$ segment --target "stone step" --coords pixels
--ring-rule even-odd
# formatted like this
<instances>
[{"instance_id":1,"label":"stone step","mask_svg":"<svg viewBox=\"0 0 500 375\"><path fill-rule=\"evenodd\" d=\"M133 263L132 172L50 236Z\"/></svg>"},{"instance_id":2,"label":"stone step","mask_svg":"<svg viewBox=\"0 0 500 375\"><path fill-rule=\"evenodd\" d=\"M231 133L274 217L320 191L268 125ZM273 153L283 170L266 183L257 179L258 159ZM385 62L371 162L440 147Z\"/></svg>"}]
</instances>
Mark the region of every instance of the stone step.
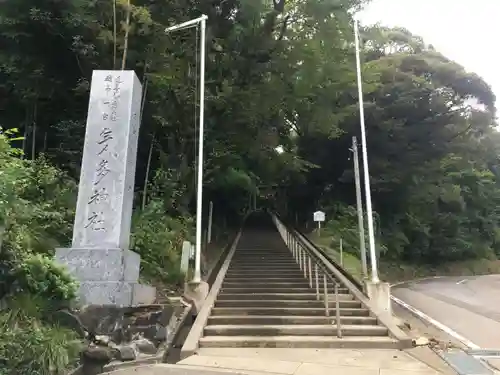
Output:
<instances>
[{"instance_id":1,"label":"stone step","mask_svg":"<svg viewBox=\"0 0 500 375\"><path fill-rule=\"evenodd\" d=\"M230 265L229 270L245 271L266 270L275 270L279 271L284 270L284 271L289 270L300 271L300 267L296 264L292 264L290 265L281 266L263 265L259 266L237 265Z\"/></svg>"},{"instance_id":2,"label":"stone step","mask_svg":"<svg viewBox=\"0 0 500 375\"><path fill-rule=\"evenodd\" d=\"M289 289L299 288L303 288L307 287L315 291L315 278L311 284L308 279L295 277L296 278L280 277L262 277L257 276L251 277L238 277L229 275L228 277L227 274L223 281L223 285L229 284L231 286L238 286L242 287L246 286L253 287L264 287L262 286L277 287L288 286ZM333 293L335 283L331 281L327 283L327 288L332 290ZM323 290L323 280L320 279L318 283L319 289ZM341 284L338 288L342 288Z\"/></svg>"},{"instance_id":3,"label":"stone step","mask_svg":"<svg viewBox=\"0 0 500 375\"><path fill-rule=\"evenodd\" d=\"M251 253L243 254L236 251L233 256L233 259L240 259L245 260L256 259L258 260L264 258L268 259L287 260L291 260L294 258L292 254L288 252L289 253Z\"/></svg>"},{"instance_id":4,"label":"stone step","mask_svg":"<svg viewBox=\"0 0 500 375\"><path fill-rule=\"evenodd\" d=\"M240 253L239 254L238 249L234 254L233 258L246 259L259 259L264 257L265 258L287 259L291 259L293 258L293 254L289 252L260 252L244 253Z\"/></svg>"},{"instance_id":5,"label":"stone step","mask_svg":"<svg viewBox=\"0 0 500 375\"><path fill-rule=\"evenodd\" d=\"M245 285L239 284L235 286L228 286L224 283L221 289L221 293L245 294L262 293L294 294L295 293L314 293L314 289L309 287L308 285L305 287L299 287L291 288L287 286L275 287L267 287L263 286L259 287L245 287ZM349 294L348 288L339 288L339 294Z\"/></svg>"},{"instance_id":6,"label":"stone step","mask_svg":"<svg viewBox=\"0 0 500 375\"><path fill-rule=\"evenodd\" d=\"M239 262L231 262L230 267L231 268L238 268L243 267L246 269L250 268L251 269L260 269L261 267L278 268L289 268L291 267L296 268L294 267L299 268L299 267L298 263L290 261L291 262L264 262L266 261L258 262L241 262L237 261Z\"/></svg>"},{"instance_id":7,"label":"stone step","mask_svg":"<svg viewBox=\"0 0 500 375\"><path fill-rule=\"evenodd\" d=\"M272 251L274 250L268 251L250 251L237 249L234 254L234 256L243 257L250 257L267 256L288 257L293 257L293 255L290 251L286 250Z\"/></svg>"},{"instance_id":8,"label":"stone step","mask_svg":"<svg viewBox=\"0 0 500 375\"><path fill-rule=\"evenodd\" d=\"M258 278L259 282L271 283L276 282L294 283L297 282L306 282L306 279L303 277L291 275L292 276L282 275L284 276L279 276L275 276L261 277ZM255 278L251 277L230 276L226 275L225 280L232 281L236 281L244 283L255 281Z\"/></svg>"},{"instance_id":9,"label":"stone step","mask_svg":"<svg viewBox=\"0 0 500 375\"><path fill-rule=\"evenodd\" d=\"M316 316L274 316L260 315L246 316L244 315L240 316L220 315L218 316L210 316L208 320L208 325L222 325L226 324L230 325L241 324L257 324L266 325L295 324L321 324L319 325L330 324L335 320L334 317ZM343 316L341 319L341 324L358 325L377 325L377 318L366 316Z\"/></svg>"},{"instance_id":10,"label":"stone step","mask_svg":"<svg viewBox=\"0 0 500 375\"><path fill-rule=\"evenodd\" d=\"M293 277L298 278L304 278L303 272L299 270L263 270L255 271L257 270L247 271L235 270L229 269L227 273L226 272L226 277L236 277L245 278L262 277L271 276L293 278Z\"/></svg>"},{"instance_id":11,"label":"stone step","mask_svg":"<svg viewBox=\"0 0 500 375\"><path fill-rule=\"evenodd\" d=\"M297 266L293 266L285 268L278 268L269 266L255 267L244 268L240 267L235 267L229 266L228 272L247 274L268 274L274 272L281 274L302 274L303 276L303 271Z\"/></svg>"},{"instance_id":12,"label":"stone step","mask_svg":"<svg viewBox=\"0 0 500 375\"><path fill-rule=\"evenodd\" d=\"M246 254L261 253L267 254L272 253L282 253L291 254L290 250L285 247L268 247L270 246L262 247L256 247L252 248L247 246L238 246L236 249L236 253Z\"/></svg>"},{"instance_id":13,"label":"stone step","mask_svg":"<svg viewBox=\"0 0 500 375\"><path fill-rule=\"evenodd\" d=\"M333 336L273 336L265 337L243 336L207 336L200 339L199 343L200 347L214 347L225 348L234 347L267 348L335 348L358 349L399 349L399 345L398 341L389 337L373 337L351 336L340 338Z\"/></svg>"},{"instance_id":14,"label":"stone step","mask_svg":"<svg viewBox=\"0 0 500 375\"><path fill-rule=\"evenodd\" d=\"M314 293L242 293L232 293L223 291L218 295L217 299L221 301L224 300L260 300L258 301L267 300L282 300L280 301L289 300L296 300L317 301L316 294ZM354 297L350 294L339 294L339 300L354 300ZM329 298L335 301L335 295L330 293ZM322 294L320 294L320 298L322 298Z\"/></svg>"},{"instance_id":15,"label":"stone step","mask_svg":"<svg viewBox=\"0 0 500 375\"><path fill-rule=\"evenodd\" d=\"M300 268L298 264L296 264L285 266L276 266L264 264L262 265L249 266L231 265L229 268L230 271L247 272L265 272L269 270L283 271L287 272L297 272L304 273L303 269ZM319 270L318 275L322 276L324 274ZM314 267L312 267L312 273L315 274ZM306 268L307 273L309 273L307 266Z\"/></svg>"},{"instance_id":16,"label":"stone step","mask_svg":"<svg viewBox=\"0 0 500 375\"><path fill-rule=\"evenodd\" d=\"M246 279L242 282L241 279L233 280L235 279L225 279L222 286L224 288L236 287L237 288L264 288L268 289L285 288L289 290L293 290L299 288L307 288L310 290L314 290L316 284L313 284L312 289L308 283L305 278L301 281L296 281L292 282L288 281L266 281L262 282L261 279L250 279ZM330 282L326 285L333 290L334 284ZM341 287L338 291L347 289ZM322 289L322 283L319 284L321 291Z\"/></svg>"},{"instance_id":17,"label":"stone step","mask_svg":"<svg viewBox=\"0 0 500 375\"><path fill-rule=\"evenodd\" d=\"M232 261L237 262L242 264L261 265L271 263L277 264L280 263L285 263L291 264L289 263L297 264L293 258L283 257L247 257L243 258L239 257L233 257Z\"/></svg>"},{"instance_id":18,"label":"stone step","mask_svg":"<svg viewBox=\"0 0 500 375\"><path fill-rule=\"evenodd\" d=\"M261 256L257 257L242 257L235 255L234 255L232 259L232 262L248 263L261 263L262 259L267 259L273 262L274 263L279 263L288 264L292 263L297 264L297 261L291 256L278 256L268 257L270 256L265 257Z\"/></svg>"},{"instance_id":19,"label":"stone step","mask_svg":"<svg viewBox=\"0 0 500 375\"><path fill-rule=\"evenodd\" d=\"M216 306L212 308L212 316L222 315L227 316L256 315L260 316L264 315L287 316L293 315L304 316L326 316L325 309L324 307L265 307L261 306L247 307L224 307ZM340 316L370 316L369 310L365 308L340 308ZM330 316L334 316L336 311L330 307Z\"/></svg>"},{"instance_id":20,"label":"stone step","mask_svg":"<svg viewBox=\"0 0 500 375\"><path fill-rule=\"evenodd\" d=\"M310 300L217 300L214 307L277 307L290 308L306 306L317 307L325 306L323 302L314 299ZM354 300L340 300L339 302L340 308L361 308L361 302ZM333 299L329 301L329 305L333 310L336 305L335 301Z\"/></svg>"},{"instance_id":21,"label":"stone step","mask_svg":"<svg viewBox=\"0 0 500 375\"><path fill-rule=\"evenodd\" d=\"M282 263L271 264L271 263L262 262L261 264L247 263L231 263L229 267L230 269L247 270L252 270L271 269L296 270L300 270L299 264L292 262L288 264Z\"/></svg>"},{"instance_id":22,"label":"stone step","mask_svg":"<svg viewBox=\"0 0 500 375\"><path fill-rule=\"evenodd\" d=\"M316 288L316 278L313 277L312 284L313 285L309 285L309 278L304 277L304 275L299 275L295 276L291 275L276 276L260 275L234 275L226 274L226 277L224 278L224 282L239 283L246 285L257 282L259 283L263 283L267 285L271 284L282 283L290 285L300 286L297 284L302 284L302 286L307 286L311 288ZM334 281L328 280L327 283L328 288L333 288L335 285ZM323 290L323 278L318 278L318 286Z\"/></svg>"},{"instance_id":23,"label":"stone step","mask_svg":"<svg viewBox=\"0 0 500 375\"><path fill-rule=\"evenodd\" d=\"M328 324L326 325L213 325L206 326L204 330L205 336L279 336L283 335L304 336L333 336L337 335L337 325ZM387 336L388 331L386 327L375 325L341 325L342 336Z\"/></svg>"},{"instance_id":24,"label":"stone step","mask_svg":"<svg viewBox=\"0 0 500 375\"><path fill-rule=\"evenodd\" d=\"M286 257L287 258L275 258L267 259L266 263L262 258L254 259L247 259L234 257L231 260L231 266L235 264L245 266L250 266L259 267L265 265L272 265L276 266L276 265L280 266L281 265L288 266L292 264L298 265L295 259Z\"/></svg>"},{"instance_id":25,"label":"stone step","mask_svg":"<svg viewBox=\"0 0 500 375\"><path fill-rule=\"evenodd\" d=\"M234 268L230 267L227 272L226 275L230 274L239 275L243 277L250 275L251 276L256 275L260 275L264 276L269 275L280 275L284 274L289 275L294 275L300 277L304 277L304 273L298 268L277 268L263 267L259 269L254 268L252 269L248 269Z\"/></svg>"},{"instance_id":26,"label":"stone step","mask_svg":"<svg viewBox=\"0 0 500 375\"><path fill-rule=\"evenodd\" d=\"M237 248L235 251L235 255L245 256L260 255L277 255L292 256L292 255L291 251L285 248L275 249L249 249Z\"/></svg>"}]
</instances>

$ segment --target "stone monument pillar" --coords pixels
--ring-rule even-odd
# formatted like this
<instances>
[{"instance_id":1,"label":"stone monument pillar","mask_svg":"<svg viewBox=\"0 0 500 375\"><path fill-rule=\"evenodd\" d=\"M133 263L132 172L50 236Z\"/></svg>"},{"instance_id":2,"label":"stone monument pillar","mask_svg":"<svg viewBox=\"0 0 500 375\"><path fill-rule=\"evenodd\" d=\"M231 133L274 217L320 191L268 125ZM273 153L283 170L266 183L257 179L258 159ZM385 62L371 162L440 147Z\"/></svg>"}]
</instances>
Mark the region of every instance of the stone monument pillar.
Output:
<instances>
[{"instance_id":1,"label":"stone monument pillar","mask_svg":"<svg viewBox=\"0 0 500 375\"><path fill-rule=\"evenodd\" d=\"M130 232L133 203L134 186L142 91L142 86L134 71L93 71L85 139L72 244L70 249L56 249L56 260L66 266L70 272L80 283L80 300L84 304L129 306L141 303L153 303L155 298L155 289L138 283L140 263L140 256L129 250Z\"/></svg>"}]
</instances>

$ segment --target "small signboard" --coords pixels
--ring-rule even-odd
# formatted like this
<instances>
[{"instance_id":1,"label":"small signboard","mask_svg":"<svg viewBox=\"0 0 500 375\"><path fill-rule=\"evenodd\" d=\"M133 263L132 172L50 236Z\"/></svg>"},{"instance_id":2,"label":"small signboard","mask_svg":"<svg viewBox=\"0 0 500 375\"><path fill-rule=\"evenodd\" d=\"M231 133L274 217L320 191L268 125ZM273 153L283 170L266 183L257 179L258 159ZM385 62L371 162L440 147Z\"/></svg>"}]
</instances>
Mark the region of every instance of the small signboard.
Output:
<instances>
[{"instance_id":1,"label":"small signboard","mask_svg":"<svg viewBox=\"0 0 500 375\"><path fill-rule=\"evenodd\" d=\"M315 211L313 215L313 220L316 222L324 222L325 220L325 213L321 211Z\"/></svg>"}]
</instances>

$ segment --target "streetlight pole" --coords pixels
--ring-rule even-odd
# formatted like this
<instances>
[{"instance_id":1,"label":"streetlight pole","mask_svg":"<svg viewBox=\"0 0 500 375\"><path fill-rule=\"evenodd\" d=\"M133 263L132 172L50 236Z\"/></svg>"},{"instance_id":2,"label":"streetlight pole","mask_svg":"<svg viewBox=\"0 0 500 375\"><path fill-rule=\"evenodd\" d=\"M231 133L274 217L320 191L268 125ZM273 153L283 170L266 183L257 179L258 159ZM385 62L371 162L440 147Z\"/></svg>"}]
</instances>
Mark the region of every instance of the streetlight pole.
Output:
<instances>
[{"instance_id":1,"label":"streetlight pole","mask_svg":"<svg viewBox=\"0 0 500 375\"><path fill-rule=\"evenodd\" d=\"M375 243L372 205L370 184L368 162L366 139L366 134L364 114L363 96L361 72L360 51L358 24L358 20L354 18L354 27L355 45L356 59L357 81L358 88L359 108L361 133L362 151L364 175L364 182L365 190L368 227L369 245L371 263L372 283L378 283L379 281Z\"/></svg>"},{"instance_id":2,"label":"streetlight pole","mask_svg":"<svg viewBox=\"0 0 500 375\"><path fill-rule=\"evenodd\" d=\"M198 156L197 191L196 220L195 266L194 276L192 282L197 283L201 283L201 253L202 231L202 207L203 185L203 166L204 134L204 128L205 74L205 47L206 21L208 18L205 14L200 17L165 29L166 33L189 28L194 27L200 24L201 28L200 39L200 70L199 115L199 139Z\"/></svg>"},{"instance_id":3,"label":"streetlight pole","mask_svg":"<svg viewBox=\"0 0 500 375\"><path fill-rule=\"evenodd\" d=\"M364 220L362 202L362 195L360 179L359 162L358 148L357 141L355 135L352 138L352 146L351 150L353 153L353 155L356 195L357 206L358 224L360 245L360 249L362 265L363 276L366 280L368 274L367 267L367 262L365 240L364 224Z\"/></svg>"}]
</instances>

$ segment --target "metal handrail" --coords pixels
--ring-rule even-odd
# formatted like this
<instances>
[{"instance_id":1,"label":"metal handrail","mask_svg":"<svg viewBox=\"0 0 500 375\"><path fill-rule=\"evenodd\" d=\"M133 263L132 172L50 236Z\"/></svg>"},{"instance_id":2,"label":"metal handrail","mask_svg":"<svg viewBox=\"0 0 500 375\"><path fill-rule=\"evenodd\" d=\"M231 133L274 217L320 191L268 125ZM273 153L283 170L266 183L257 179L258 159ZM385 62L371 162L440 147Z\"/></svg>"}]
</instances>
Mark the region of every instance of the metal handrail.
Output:
<instances>
[{"instance_id":1,"label":"metal handrail","mask_svg":"<svg viewBox=\"0 0 500 375\"><path fill-rule=\"evenodd\" d=\"M329 271L313 253L308 246L305 245L300 237L294 232L289 230L276 215L272 215L273 220L280 234L288 248L291 252L293 257L298 264L300 268L312 289L315 284L316 297L318 301L323 300L325 311L325 317L330 318L330 306L328 281L332 281L334 285L335 309L335 319L331 322L336 324L337 338L343 338L340 310L340 304L339 291L340 283L333 277ZM319 283L320 275L322 276L323 289L321 294L320 281ZM314 274L313 271L313 262L314 264Z\"/></svg>"},{"instance_id":2,"label":"metal handrail","mask_svg":"<svg viewBox=\"0 0 500 375\"><path fill-rule=\"evenodd\" d=\"M319 247L307 236L299 229L289 223L285 223L282 219L278 214L273 213L273 215L276 215L280 220L284 224L295 232L301 237L312 247L313 247L326 258L328 259L329 263L333 265L337 269L353 284L363 293L365 294L365 291L361 282L350 274L346 269L335 260L330 258L323 249Z\"/></svg>"},{"instance_id":3,"label":"metal handrail","mask_svg":"<svg viewBox=\"0 0 500 375\"><path fill-rule=\"evenodd\" d=\"M368 309L371 315L377 319L379 323L387 328L390 336L396 339L399 343L399 348L408 348L412 346L412 338L400 329L397 325L389 311L379 309L374 302L369 299L359 287L359 283L354 283L351 278L345 275L345 270L338 266L321 251L308 239L298 231L293 229L289 229L281 220L278 215L271 213L272 219L278 231L290 250L294 249L293 254L297 261L299 255L303 259L308 257L318 269L317 276L323 274L326 278L334 281L334 285L337 285L337 292L335 296L336 303L335 306L336 320L340 323L340 304L338 292L338 287L340 284L348 289L355 299L362 303L360 304ZM323 299L320 295L321 287L319 284L316 292L318 300L325 299L325 292L328 297L328 289L323 287ZM341 323L337 327L337 335L340 337L342 333ZM329 305L325 310L325 315L329 315L330 310ZM298 263L303 266L304 262L302 261Z\"/></svg>"}]
</instances>

